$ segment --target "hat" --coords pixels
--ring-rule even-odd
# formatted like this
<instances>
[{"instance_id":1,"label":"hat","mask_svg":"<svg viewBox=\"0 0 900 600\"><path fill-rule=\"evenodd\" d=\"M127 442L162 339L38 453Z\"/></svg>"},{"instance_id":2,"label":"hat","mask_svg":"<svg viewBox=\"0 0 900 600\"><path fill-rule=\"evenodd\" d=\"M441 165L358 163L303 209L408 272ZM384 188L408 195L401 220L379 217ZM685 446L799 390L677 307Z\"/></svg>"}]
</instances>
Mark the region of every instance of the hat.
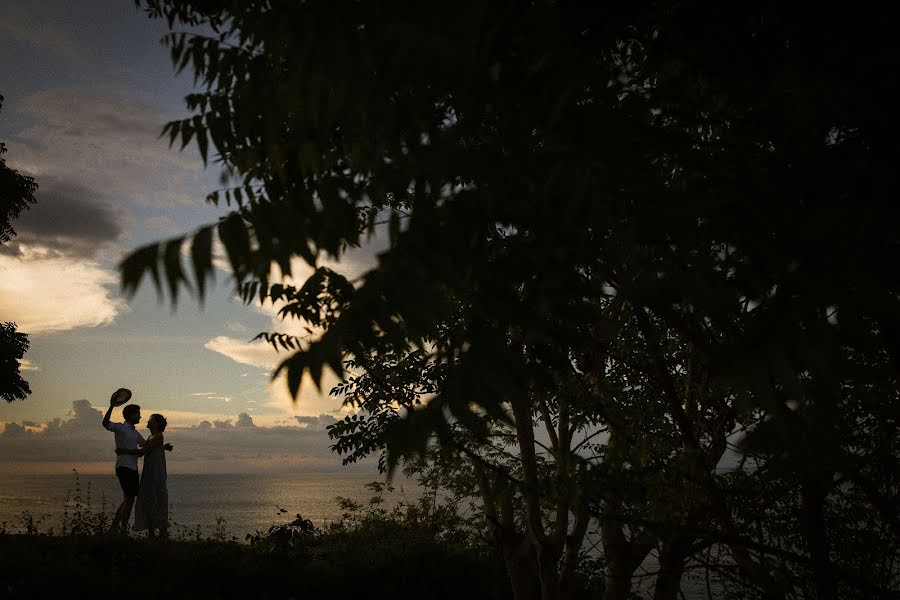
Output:
<instances>
[{"instance_id":1,"label":"hat","mask_svg":"<svg viewBox=\"0 0 900 600\"><path fill-rule=\"evenodd\" d=\"M132 393L129 389L125 388L120 388L116 390L112 396L112 404L115 406L119 406L123 405L129 401L132 397Z\"/></svg>"}]
</instances>

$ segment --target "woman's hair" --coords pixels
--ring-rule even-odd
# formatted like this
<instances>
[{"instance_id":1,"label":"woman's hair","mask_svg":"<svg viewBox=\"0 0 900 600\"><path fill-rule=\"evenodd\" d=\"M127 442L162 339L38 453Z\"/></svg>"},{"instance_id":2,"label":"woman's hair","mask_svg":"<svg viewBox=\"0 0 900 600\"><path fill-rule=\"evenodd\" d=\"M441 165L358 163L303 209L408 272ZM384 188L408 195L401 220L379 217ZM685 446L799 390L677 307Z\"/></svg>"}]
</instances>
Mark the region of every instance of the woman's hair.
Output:
<instances>
[{"instance_id":1,"label":"woman's hair","mask_svg":"<svg viewBox=\"0 0 900 600\"><path fill-rule=\"evenodd\" d=\"M167 425L167 421L163 415L157 413L153 413L150 417L148 421L151 420L156 421L160 431L164 431Z\"/></svg>"}]
</instances>

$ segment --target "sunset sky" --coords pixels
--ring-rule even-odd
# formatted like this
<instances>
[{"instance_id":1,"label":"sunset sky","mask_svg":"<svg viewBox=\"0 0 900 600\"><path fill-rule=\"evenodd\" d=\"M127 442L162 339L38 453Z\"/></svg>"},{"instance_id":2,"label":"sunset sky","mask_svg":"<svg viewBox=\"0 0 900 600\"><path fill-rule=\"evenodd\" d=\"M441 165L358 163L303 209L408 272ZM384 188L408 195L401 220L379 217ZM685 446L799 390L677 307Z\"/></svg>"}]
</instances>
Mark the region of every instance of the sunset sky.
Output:
<instances>
[{"instance_id":1,"label":"sunset sky","mask_svg":"<svg viewBox=\"0 0 900 600\"><path fill-rule=\"evenodd\" d=\"M148 20L129 0L88 0L76 2L0 0L0 93L5 99L0 117L0 139L8 145L7 165L36 178L38 204L13 224L19 236L0 251L0 321L14 321L31 339L24 375L34 392L24 401L0 406L0 471L67 472L75 465L86 472L112 472L112 436L101 429L100 419L113 389L130 387L145 416L157 411L167 415L176 452L168 461L171 472L217 472L325 470L339 467L339 458L329 452L324 426L341 416L339 403L307 386L298 404L292 404L282 381L270 382L270 373L280 358L270 347L248 341L261 331L292 330L276 318L273 307L247 307L234 297L232 282L223 270L202 311L194 298L182 298L175 312L146 285L131 302L120 295L116 265L129 249L215 221L223 210L203 203L204 194L218 186L216 165L205 168L193 148L180 152L157 137L166 121L188 115L182 100L193 84L189 73L176 78L161 38L166 32L163 22ZM355 253L341 267L349 276L364 271L380 242L377 236L372 246Z\"/></svg>"}]
</instances>

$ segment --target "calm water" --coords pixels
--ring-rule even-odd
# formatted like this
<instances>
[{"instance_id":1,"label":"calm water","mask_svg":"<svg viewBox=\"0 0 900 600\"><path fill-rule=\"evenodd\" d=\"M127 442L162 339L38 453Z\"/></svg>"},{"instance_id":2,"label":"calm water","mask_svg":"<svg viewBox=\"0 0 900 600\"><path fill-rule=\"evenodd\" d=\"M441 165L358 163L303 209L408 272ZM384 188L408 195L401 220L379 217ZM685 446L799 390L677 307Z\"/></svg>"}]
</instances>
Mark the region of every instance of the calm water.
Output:
<instances>
[{"instance_id":1,"label":"calm water","mask_svg":"<svg viewBox=\"0 0 900 600\"><path fill-rule=\"evenodd\" d=\"M264 530L273 524L284 524L300 513L318 526L340 518L341 512L336 499L339 495L364 503L374 494L364 486L377 477L367 474L316 474L303 475L219 475L169 474L170 519L175 533L182 527L193 530L199 525L205 536L211 535L217 525L217 519L224 519L223 528L243 541L245 534ZM65 510L73 507L75 480L73 475L0 475L0 524L5 522L7 530L23 529L23 510L37 518L42 532L52 526L58 527ZM85 497L90 486L92 511L99 511L105 500L106 512L112 514L121 500L121 491L114 475L79 475L81 494ZM419 496L412 482L397 483L395 492L386 496L387 500L414 500Z\"/></svg>"}]
</instances>

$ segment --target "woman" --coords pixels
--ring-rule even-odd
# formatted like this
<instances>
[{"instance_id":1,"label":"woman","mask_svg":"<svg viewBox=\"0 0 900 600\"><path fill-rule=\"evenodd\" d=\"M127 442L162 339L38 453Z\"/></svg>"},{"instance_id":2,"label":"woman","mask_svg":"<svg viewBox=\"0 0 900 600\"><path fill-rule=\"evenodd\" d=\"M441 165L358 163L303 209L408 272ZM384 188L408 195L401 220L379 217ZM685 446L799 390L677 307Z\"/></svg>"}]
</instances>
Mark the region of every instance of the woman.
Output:
<instances>
[{"instance_id":1,"label":"woman","mask_svg":"<svg viewBox=\"0 0 900 600\"><path fill-rule=\"evenodd\" d=\"M168 499L164 433L167 423L166 419L160 414L152 414L149 419L147 425L151 433L143 447L144 460L136 506L134 531L148 530L148 537L155 537L157 529L159 537L168 538Z\"/></svg>"}]
</instances>

